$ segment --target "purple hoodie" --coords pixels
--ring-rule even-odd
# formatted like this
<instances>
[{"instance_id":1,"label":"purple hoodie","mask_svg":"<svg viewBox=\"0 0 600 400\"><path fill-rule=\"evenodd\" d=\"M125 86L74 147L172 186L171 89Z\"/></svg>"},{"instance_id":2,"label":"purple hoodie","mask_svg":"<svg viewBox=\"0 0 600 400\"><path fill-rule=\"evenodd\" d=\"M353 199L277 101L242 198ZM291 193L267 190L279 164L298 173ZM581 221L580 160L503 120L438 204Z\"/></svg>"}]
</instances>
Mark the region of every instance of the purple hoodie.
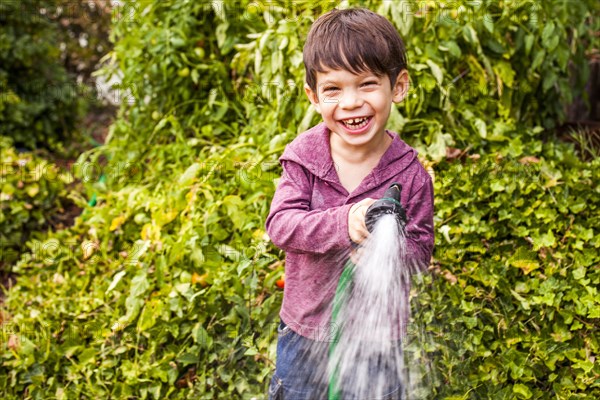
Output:
<instances>
[{"instance_id":1,"label":"purple hoodie","mask_svg":"<svg viewBox=\"0 0 600 400\"><path fill-rule=\"evenodd\" d=\"M431 177L418 161L416 151L401 140L396 133L386 131L393 139L392 143L383 155L378 164L350 195L340 182L332 160L329 141L330 132L324 122L301 134L287 146L280 160L283 170L266 222L267 233L274 244L286 252L284 297L280 315L283 321L296 333L315 340L327 340L331 314L331 306L337 284L351 248L351 242L348 232L348 213L352 205L368 197L379 199L392 182L399 182L402 186L401 203L406 208L407 221L406 230L408 253L421 270L425 270L429 265L434 243L433 212L433 189Z\"/></svg>"}]
</instances>

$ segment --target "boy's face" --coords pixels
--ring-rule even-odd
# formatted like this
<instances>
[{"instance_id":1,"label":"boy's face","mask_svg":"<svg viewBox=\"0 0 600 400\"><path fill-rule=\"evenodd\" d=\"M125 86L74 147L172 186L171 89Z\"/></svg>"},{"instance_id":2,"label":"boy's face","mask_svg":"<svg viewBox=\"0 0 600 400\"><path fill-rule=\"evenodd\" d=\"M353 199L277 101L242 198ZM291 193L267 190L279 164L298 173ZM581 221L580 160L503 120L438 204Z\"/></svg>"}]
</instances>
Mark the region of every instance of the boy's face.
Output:
<instances>
[{"instance_id":1,"label":"boy's face","mask_svg":"<svg viewBox=\"0 0 600 400\"><path fill-rule=\"evenodd\" d=\"M408 87L408 74L406 70L401 71L393 88L388 75L380 77L370 72L367 72L357 75L345 70L328 70L324 73L317 72L317 79L316 92L305 85L305 90L311 102L322 116L328 128L337 135L347 145L351 147L363 147L380 140L385 128L390 112L392 102L400 102L405 97Z\"/></svg>"}]
</instances>

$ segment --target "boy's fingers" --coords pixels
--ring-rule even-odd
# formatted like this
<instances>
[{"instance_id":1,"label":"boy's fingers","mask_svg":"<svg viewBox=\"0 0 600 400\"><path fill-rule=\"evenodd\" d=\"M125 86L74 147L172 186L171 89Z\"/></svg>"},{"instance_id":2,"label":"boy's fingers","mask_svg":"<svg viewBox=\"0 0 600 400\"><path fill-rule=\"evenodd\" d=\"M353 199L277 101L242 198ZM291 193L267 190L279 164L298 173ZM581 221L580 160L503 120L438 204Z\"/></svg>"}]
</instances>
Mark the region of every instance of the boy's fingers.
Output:
<instances>
[{"instance_id":1,"label":"boy's fingers","mask_svg":"<svg viewBox=\"0 0 600 400\"><path fill-rule=\"evenodd\" d=\"M352 241L358 244L363 240L362 236L357 229L353 229L350 236L351 236Z\"/></svg>"},{"instance_id":2,"label":"boy's fingers","mask_svg":"<svg viewBox=\"0 0 600 400\"><path fill-rule=\"evenodd\" d=\"M376 201L376 199L368 198L362 200L355 204L352 208L352 212L357 213L358 213L363 216L365 215L367 210L368 210L368 207Z\"/></svg>"},{"instance_id":3,"label":"boy's fingers","mask_svg":"<svg viewBox=\"0 0 600 400\"><path fill-rule=\"evenodd\" d=\"M349 218L349 234L352 241L359 244L365 239L369 236L369 232L366 226L365 215L370 205L374 203L377 199L367 198L353 205L350 211Z\"/></svg>"},{"instance_id":4,"label":"boy's fingers","mask_svg":"<svg viewBox=\"0 0 600 400\"><path fill-rule=\"evenodd\" d=\"M359 221L352 231L351 238L355 243L360 243L367 238L369 234L368 230L364 226L364 221L360 222Z\"/></svg>"},{"instance_id":5,"label":"boy's fingers","mask_svg":"<svg viewBox=\"0 0 600 400\"><path fill-rule=\"evenodd\" d=\"M357 248L351 252L350 257L351 261L356 265L359 264L360 261L362 257L363 251L364 250L360 247Z\"/></svg>"},{"instance_id":6,"label":"boy's fingers","mask_svg":"<svg viewBox=\"0 0 600 400\"><path fill-rule=\"evenodd\" d=\"M362 240L365 240L369 235L369 233L364 224L364 222L362 222L363 227L361 228L360 232Z\"/></svg>"},{"instance_id":7,"label":"boy's fingers","mask_svg":"<svg viewBox=\"0 0 600 400\"><path fill-rule=\"evenodd\" d=\"M368 198L364 199L365 202L368 207L370 206L377 201L377 199L371 198Z\"/></svg>"},{"instance_id":8,"label":"boy's fingers","mask_svg":"<svg viewBox=\"0 0 600 400\"><path fill-rule=\"evenodd\" d=\"M360 244L365 238L365 232L360 225L360 221L356 221L353 225L351 230L350 231L350 235L352 240L356 243Z\"/></svg>"}]
</instances>

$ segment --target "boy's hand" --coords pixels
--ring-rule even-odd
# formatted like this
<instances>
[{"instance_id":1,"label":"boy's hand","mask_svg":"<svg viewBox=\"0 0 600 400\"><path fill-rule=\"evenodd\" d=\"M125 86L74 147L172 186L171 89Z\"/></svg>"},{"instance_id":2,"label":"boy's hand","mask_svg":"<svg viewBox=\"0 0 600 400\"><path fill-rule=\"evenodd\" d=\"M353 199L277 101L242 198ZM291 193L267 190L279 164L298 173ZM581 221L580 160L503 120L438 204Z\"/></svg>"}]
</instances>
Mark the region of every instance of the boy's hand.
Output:
<instances>
[{"instance_id":1,"label":"boy's hand","mask_svg":"<svg viewBox=\"0 0 600 400\"><path fill-rule=\"evenodd\" d=\"M370 205L374 203L377 199L367 198L355 204L351 208L348 215L348 231L350 239L359 245L369 234L365 222L365 214Z\"/></svg>"}]
</instances>

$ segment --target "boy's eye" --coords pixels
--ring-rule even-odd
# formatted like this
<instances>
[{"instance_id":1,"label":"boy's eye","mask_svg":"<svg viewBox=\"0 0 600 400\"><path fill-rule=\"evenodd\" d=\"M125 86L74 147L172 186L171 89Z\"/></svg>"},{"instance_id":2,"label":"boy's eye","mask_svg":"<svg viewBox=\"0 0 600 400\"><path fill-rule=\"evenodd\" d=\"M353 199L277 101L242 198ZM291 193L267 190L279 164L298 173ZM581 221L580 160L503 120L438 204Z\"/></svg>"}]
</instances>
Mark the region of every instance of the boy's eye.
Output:
<instances>
[{"instance_id":1,"label":"boy's eye","mask_svg":"<svg viewBox=\"0 0 600 400\"><path fill-rule=\"evenodd\" d=\"M361 85L364 86L370 86L375 85L378 83L375 81L369 81L365 82Z\"/></svg>"},{"instance_id":2,"label":"boy's eye","mask_svg":"<svg viewBox=\"0 0 600 400\"><path fill-rule=\"evenodd\" d=\"M332 92L337 91L340 89L336 87L327 87L322 90L325 92Z\"/></svg>"}]
</instances>

